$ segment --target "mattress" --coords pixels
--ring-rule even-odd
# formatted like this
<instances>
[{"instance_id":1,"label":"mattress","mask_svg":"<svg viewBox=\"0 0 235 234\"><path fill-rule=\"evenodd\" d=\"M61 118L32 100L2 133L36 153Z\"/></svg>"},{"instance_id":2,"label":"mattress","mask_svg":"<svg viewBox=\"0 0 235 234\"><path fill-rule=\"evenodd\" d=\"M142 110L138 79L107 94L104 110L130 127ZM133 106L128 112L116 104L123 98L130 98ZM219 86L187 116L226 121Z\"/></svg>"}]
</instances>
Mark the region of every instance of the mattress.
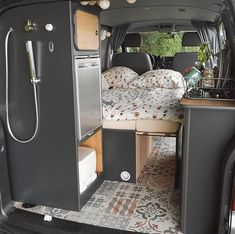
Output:
<instances>
[{"instance_id":1,"label":"mattress","mask_svg":"<svg viewBox=\"0 0 235 234\"><path fill-rule=\"evenodd\" d=\"M79 163L79 179L80 189L80 193L83 193L89 186L92 182L94 182L97 177L96 170L96 154L95 150L87 147L80 146L78 149Z\"/></svg>"},{"instance_id":2,"label":"mattress","mask_svg":"<svg viewBox=\"0 0 235 234\"><path fill-rule=\"evenodd\" d=\"M104 118L103 123L103 128L105 129L109 129L128 130L133 130L139 132L146 133L150 133L169 134L176 133L179 129L181 125L181 123L164 120L145 120L119 121L105 120Z\"/></svg>"},{"instance_id":3,"label":"mattress","mask_svg":"<svg viewBox=\"0 0 235 234\"><path fill-rule=\"evenodd\" d=\"M183 121L183 111L180 106L179 101L183 96L184 92L184 89L177 89L155 88L138 88L134 89L115 89L103 91L102 99L103 103L103 118L106 120L120 121L143 120L162 120L180 123Z\"/></svg>"},{"instance_id":4,"label":"mattress","mask_svg":"<svg viewBox=\"0 0 235 234\"><path fill-rule=\"evenodd\" d=\"M103 119L103 128L106 129L111 129L128 130L136 130L136 120L116 121Z\"/></svg>"}]
</instances>

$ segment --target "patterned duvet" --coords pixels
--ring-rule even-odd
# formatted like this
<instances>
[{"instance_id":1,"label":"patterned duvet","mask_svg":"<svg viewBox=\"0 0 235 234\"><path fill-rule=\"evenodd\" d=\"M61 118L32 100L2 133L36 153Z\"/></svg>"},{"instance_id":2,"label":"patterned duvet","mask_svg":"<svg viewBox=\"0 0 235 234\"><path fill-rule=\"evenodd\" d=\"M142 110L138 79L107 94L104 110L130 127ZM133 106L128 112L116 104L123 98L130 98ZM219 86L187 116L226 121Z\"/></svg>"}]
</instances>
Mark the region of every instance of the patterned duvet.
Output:
<instances>
[{"instance_id":1,"label":"patterned duvet","mask_svg":"<svg viewBox=\"0 0 235 234\"><path fill-rule=\"evenodd\" d=\"M184 93L184 89L177 89L155 88L140 88L136 89L114 89L103 91L103 118L107 120L121 121L126 120L148 119L165 120L176 122L182 122L183 118L183 112L179 105L179 101L182 97Z\"/></svg>"}]
</instances>

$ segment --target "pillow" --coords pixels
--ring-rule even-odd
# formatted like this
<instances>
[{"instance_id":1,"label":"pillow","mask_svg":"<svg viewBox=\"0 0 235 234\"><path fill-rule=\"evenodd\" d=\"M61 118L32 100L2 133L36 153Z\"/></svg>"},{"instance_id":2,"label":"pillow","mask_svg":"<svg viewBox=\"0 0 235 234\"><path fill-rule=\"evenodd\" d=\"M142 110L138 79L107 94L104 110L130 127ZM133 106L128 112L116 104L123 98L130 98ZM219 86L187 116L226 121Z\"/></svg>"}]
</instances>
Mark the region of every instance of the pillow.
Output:
<instances>
[{"instance_id":1,"label":"pillow","mask_svg":"<svg viewBox=\"0 0 235 234\"><path fill-rule=\"evenodd\" d=\"M109 89L109 85L104 77L103 73L101 77L102 81L102 91L108 90Z\"/></svg>"},{"instance_id":2,"label":"pillow","mask_svg":"<svg viewBox=\"0 0 235 234\"><path fill-rule=\"evenodd\" d=\"M129 84L138 77L138 74L134 71L126 67L115 67L111 68L103 73L104 80L105 79L109 86L109 88L129 88Z\"/></svg>"},{"instance_id":3,"label":"pillow","mask_svg":"<svg viewBox=\"0 0 235 234\"><path fill-rule=\"evenodd\" d=\"M159 70L155 70L149 71L140 76L139 77L139 78L133 81L130 85L131 88L149 88L153 87L164 88L174 89L179 88L184 88L185 86L184 82L185 82L183 77L181 73L168 69L157 69Z\"/></svg>"}]
</instances>

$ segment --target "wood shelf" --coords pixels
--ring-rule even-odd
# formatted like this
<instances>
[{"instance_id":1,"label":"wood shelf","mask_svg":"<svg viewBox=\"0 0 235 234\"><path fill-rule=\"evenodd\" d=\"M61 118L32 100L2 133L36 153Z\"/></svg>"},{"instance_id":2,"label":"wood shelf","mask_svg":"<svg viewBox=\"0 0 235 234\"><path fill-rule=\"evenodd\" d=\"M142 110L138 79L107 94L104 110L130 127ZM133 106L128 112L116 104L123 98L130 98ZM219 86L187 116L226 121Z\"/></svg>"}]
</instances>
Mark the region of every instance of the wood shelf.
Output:
<instances>
[{"instance_id":1,"label":"wood shelf","mask_svg":"<svg viewBox=\"0 0 235 234\"><path fill-rule=\"evenodd\" d=\"M85 146L90 148L95 149L96 153L96 172L99 174L103 172L103 157L102 140L102 131L100 128L100 130L96 132L96 133L81 144L81 146Z\"/></svg>"}]
</instances>

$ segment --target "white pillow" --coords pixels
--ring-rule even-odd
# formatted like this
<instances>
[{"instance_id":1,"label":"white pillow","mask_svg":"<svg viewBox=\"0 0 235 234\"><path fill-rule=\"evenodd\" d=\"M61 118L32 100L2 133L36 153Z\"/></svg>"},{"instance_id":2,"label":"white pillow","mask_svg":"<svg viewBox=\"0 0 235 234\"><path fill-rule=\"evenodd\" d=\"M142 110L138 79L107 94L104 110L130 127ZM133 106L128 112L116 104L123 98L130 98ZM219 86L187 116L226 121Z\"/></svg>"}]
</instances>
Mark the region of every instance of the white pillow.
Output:
<instances>
[{"instance_id":1,"label":"white pillow","mask_svg":"<svg viewBox=\"0 0 235 234\"><path fill-rule=\"evenodd\" d=\"M104 80L105 79L109 86L109 88L129 88L129 84L138 77L138 74L134 71L133 70L126 67L115 67L111 68L103 73Z\"/></svg>"},{"instance_id":2,"label":"white pillow","mask_svg":"<svg viewBox=\"0 0 235 234\"><path fill-rule=\"evenodd\" d=\"M179 88L184 88L184 79L181 73L168 69L157 69L159 70L155 70L149 71L143 74L137 79L133 81L130 85L131 88L149 88L153 87L164 88L174 89Z\"/></svg>"}]
</instances>

